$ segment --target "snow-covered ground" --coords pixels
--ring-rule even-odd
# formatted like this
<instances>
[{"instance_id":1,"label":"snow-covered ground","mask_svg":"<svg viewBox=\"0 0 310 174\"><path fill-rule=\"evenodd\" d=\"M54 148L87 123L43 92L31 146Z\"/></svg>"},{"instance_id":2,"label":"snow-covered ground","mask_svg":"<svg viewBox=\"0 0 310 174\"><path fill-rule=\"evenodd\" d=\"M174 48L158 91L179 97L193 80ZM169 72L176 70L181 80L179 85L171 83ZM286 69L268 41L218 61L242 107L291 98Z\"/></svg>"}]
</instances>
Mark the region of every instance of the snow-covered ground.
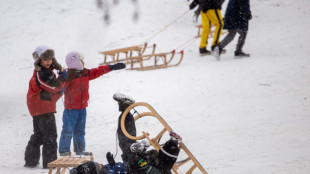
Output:
<instances>
[{"instance_id":1,"label":"snow-covered ground","mask_svg":"<svg viewBox=\"0 0 310 174\"><path fill-rule=\"evenodd\" d=\"M235 59L233 55L237 38L227 48L227 52L219 62L212 56L199 57L198 49L200 40L196 39L184 49L185 55L183 62L177 67L148 71L115 71L91 82L86 133L87 150L93 152L96 161L106 163L105 154L109 151L116 154L115 135L119 113L117 103L111 98L115 92L121 92L131 96L137 101L148 102L166 120L171 127L183 137L183 141L210 174L224 174L228 173L243 174L289 174L293 173L306 174L310 173L310 61L309 36L310 0L251 0L253 18L250 22L250 28L244 51L251 53L251 58ZM103 11L97 8L95 1L71 0L18 0L10 1L0 0L0 51L2 56L0 63L1 84L0 101L0 173L21 173L28 174L49 172L39 166L32 170L24 168L24 151L32 131L32 120L26 105L26 96L28 85L33 69L32 53L37 45L45 44L54 48L58 61L65 67L65 56L69 51L76 50L85 54L86 67L93 68L103 61L103 57L97 52L143 43L189 9L186 1L172 0L139 0L140 19L136 22L132 21L134 5L124 0L117 5L111 4L111 25L105 25L102 19ZM159 51L170 51L177 48L193 38L198 33L193 20L192 10L150 40L150 44L156 43ZM58 136L61 133L63 104L60 99L57 104L57 118ZM143 119L138 129L148 131L150 124L154 127L161 126L148 123L148 119ZM223 6L223 15L227 4L227 0ZM120 152L115 159L120 162ZM199 173L198 169L193 173Z\"/></svg>"}]
</instances>

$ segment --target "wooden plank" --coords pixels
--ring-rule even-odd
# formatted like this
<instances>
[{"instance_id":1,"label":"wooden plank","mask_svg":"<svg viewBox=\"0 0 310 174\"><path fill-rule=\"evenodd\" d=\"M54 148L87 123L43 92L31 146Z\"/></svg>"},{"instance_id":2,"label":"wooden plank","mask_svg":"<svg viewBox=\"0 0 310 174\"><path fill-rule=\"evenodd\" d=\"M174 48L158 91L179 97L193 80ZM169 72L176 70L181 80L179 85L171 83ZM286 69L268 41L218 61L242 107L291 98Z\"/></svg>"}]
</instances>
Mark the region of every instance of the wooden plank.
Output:
<instances>
[{"instance_id":1,"label":"wooden plank","mask_svg":"<svg viewBox=\"0 0 310 174\"><path fill-rule=\"evenodd\" d=\"M60 172L63 174L65 173L66 169L66 168L71 167L76 167L83 163L87 162L88 161L93 161L94 158L93 157L92 153L90 153L90 156L79 157L65 156L58 159L52 162L48 163L49 170L49 174L52 174L52 171L54 167L57 168L56 174L60 174ZM63 168L62 173L61 170L62 168Z\"/></svg>"}]
</instances>

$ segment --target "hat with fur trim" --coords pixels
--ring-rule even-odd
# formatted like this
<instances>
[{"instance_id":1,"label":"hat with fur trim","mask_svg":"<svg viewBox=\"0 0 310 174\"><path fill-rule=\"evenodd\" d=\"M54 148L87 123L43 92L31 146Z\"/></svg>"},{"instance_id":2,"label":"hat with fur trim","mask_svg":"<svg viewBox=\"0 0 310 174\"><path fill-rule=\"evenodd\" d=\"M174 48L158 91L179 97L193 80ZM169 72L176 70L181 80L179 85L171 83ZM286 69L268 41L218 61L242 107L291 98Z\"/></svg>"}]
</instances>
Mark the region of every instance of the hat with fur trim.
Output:
<instances>
[{"instance_id":1,"label":"hat with fur trim","mask_svg":"<svg viewBox=\"0 0 310 174\"><path fill-rule=\"evenodd\" d=\"M41 45L36 48L32 55L33 55L34 61L34 65L36 70L39 71L41 70L41 66L39 65L40 61L40 59L51 60L53 60L52 64L54 65L56 69L61 70L61 65L56 61L55 56L54 50L45 45Z\"/></svg>"},{"instance_id":2,"label":"hat with fur trim","mask_svg":"<svg viewBox=\"0 0 310 174\"><path fill-rule=\"evenodd\" d=\"M80 53L75 51L71 51L73 52L69 52L66 56L66 61L65 59L68 69L83 70L84 67L83 66L81 60L85 59L84 58L83 54Z\"/></svg>"}]
</instances>

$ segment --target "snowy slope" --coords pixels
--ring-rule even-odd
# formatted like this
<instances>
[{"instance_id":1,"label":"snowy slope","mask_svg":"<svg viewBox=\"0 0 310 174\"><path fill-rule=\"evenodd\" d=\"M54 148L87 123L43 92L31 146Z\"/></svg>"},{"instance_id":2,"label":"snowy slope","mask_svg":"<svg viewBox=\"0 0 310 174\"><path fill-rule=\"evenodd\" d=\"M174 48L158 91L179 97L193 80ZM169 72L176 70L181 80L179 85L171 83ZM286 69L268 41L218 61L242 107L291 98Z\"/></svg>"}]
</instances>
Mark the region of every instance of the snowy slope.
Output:
<instances>
[{"instance_id":1,"label":"snowy slope","mask_svg":"<svg viewBox=\"0 0 310 174\"><path fill-rule=\"evenodd\" d=\"M310 1L304 0L251 0L251 7L253 16L244 50L252 54L251 58L234 59L233 53L237 39L227 46L227 52L218 62L212 56L200 57L198 53L199 39L195 40L184 49L185 55L183 62L178 67L148 71L115 71L90 82L90 97L86 133L87 150L95 153L95 160L106 164L105 154L109 151L116 154L115 133L119 114L117 104L111 97L116 92L121 92L131 96L138 101L150 103L173 129L183 137L183 141L210 174L239 173L289 174L293 173L306 174L310 171L310 86L309 32ZM33 69L32 53L36 46L45 44L55 49L58 61L65 67L64 57L69 51L76 50L85 54L86 67L93 68L103 61L103 57L97 52L111 49L143 43L179 16L188 10L187 1L167 0L139 0L140 19L136 23L132 19L134 6L129 2L123 0L117 5L111 4L111 24L107 26L102 21L103 10L97 8L95 1L75 0L55 0L51 1L23 0L8 1L0 0L0 51L2 55L0 63L1 68L0 117L0 172L5 173L21 173L28 174L49 172L38 166L35 170L24 169L24 151L32 131L32 121L26 105L26 96L28 85ZM150 44L156 43L159 51L169 51L177 49L196 35L197 31L192 20L193 12L192 10L150 40ZM59 100L56 114L58 134L61 134L63 103ZM140 130L147 130L151 124L144 121L139 126ZM222 8L226 8L227 1ZM120 160L119 153L116 160Z\"/></svg>"}]
</instances>

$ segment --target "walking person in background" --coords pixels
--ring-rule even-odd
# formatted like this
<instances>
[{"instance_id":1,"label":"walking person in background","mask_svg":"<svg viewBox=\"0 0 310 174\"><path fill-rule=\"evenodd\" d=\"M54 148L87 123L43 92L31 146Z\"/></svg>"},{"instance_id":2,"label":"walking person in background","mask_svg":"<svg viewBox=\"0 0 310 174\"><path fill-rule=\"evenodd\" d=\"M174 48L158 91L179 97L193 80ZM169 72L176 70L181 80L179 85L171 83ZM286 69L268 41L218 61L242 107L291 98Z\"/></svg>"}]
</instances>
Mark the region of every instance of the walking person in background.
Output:
<instances>
[{"instance_id":1,"label":"walking person in background","mask_svg":"<svg viewBox=\"0 0 310 174\"><path fill-rule=\"evenodd\" d=\"M227 7L224 19L224 29L228 29L228 34L221 42L217 50L216 51L219 56L224 47L228 45L234 38L237 32L239 35L239 37L235 53L234 53L236 57L250 57L250 54L244 53L242 50L243 46L244 46L248 30L248 26L249 20L251 20L252 16L250 8L250 0L230 0Z\"/></svg>"},{"instance_id":2,"label":"walking person in background","mask_svg":"<svg viewBox=\"0 0 310 174\"><path fill-rule=\"evenodd\" d=\"M199 3L199 6L202 10L200 12L202 24L203 28L202 29L201 41L200 44L199 51L201 55L208 55L212 53L207 49L207 43L208 37L210 32L211 24L215 25L215 29L211 50L214 51L214 48L219 45L220 41L220 37L222 32L223 26L223 21L221 11L221 7L224 1L225 0L194 0L190 5L190 10L194 9Z\"/></svg>"},{"instance_id":3,"label":"walking person in background","mask_svg":"<svg viewBox=\"0 0 310 174\"><path fill-rule=\"evenodd\" d=\"M66 62L68 69L68 75L65 81L65 87L64 91L65 95L65 102L64 100L65 109L63 113L63 125L59 145L59 152L61 156L69 155L70 150L71 140L74 134L74 151L79 155L88 155L88 152L85 152L85 139L86 113L86 107L88 106L89 94L89 81L97 78L111 71L116 70L123 69L127 66L123 63L117 63L113 65L103 65L96 68L90 69L84 68L84 57L81 53L77 52L69 52L66 57Z\"/></svg>"},{"instance_id":4,"label":"walking person in background","mask_svg":"<svg viewBox=\"0 0 310 174\"><path fill-rule=\"evenodd\" d=\"M42 152L43 164L43 168L47 168L47 164L57 159L57 134L55 118L54 113L56 113L56 102L62 95L63 84L66 77L66 72L61 72L62 68L60 64L58 64L55 58L54 50L46 46L42 45L35 49L35 52L33 53L33 57L35 61L34 64L35 69L34 69L32 78L30 79L28 92L27 95L27 103L28 109L33 119L33 132L34 132L31 136L25 151L25 167L33 168L37 166L39 162L40 156L40 146L43 145ZM57 79L53 71L55 69L60 71Z\"/></svg>"}]
</instances>

